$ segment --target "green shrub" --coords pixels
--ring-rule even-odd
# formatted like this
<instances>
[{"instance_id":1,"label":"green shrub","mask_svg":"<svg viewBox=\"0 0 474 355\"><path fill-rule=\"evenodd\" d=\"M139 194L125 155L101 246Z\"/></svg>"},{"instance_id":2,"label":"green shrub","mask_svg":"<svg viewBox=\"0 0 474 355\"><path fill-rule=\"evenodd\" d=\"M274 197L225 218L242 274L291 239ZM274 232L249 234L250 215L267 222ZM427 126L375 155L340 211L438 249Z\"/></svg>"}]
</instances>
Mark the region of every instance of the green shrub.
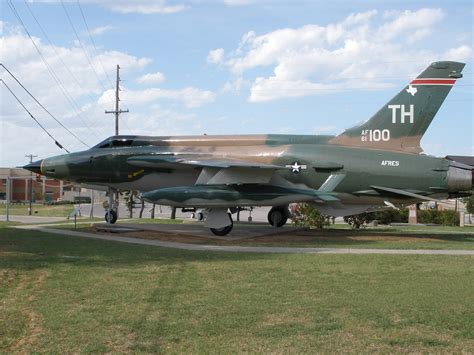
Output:
<instances>
[{"instance_id":1,"label":"green shrub","mask_svg":"<svg viewBox=\"0 0 474 355\"><path fill-rule=\"evenodd\" d=\"M427 224L435 224L453 226L459 225L459 213L453 210L446 210L442 211L436 210L417 210L418 223Z\"/></svg>"},{"instance_id":2,"label":"green shrub","mask_svg":"<svg viewBox=\"0 0 474 355\"><path fill-rule=\"evenodd\" d=\"M352 228L358 229L366 224L367 224L374 220L374 213L370 213L366 212L361 214L345 216L344 221L349 224Z\"/></svg>"},{"instance_id":3,"label":"green shrub","mask_svg":"<svg viewBox=\"0 0 474 355\"><path fill-rule=\"evenodd\" d=\"M329 225L329 221L330 217L323 215L315 208L311 205L306 203L299 203L296 208L292 214L292 218L293 222L297 225L308 226L306 227L321 229L325 226Z\"/></svg>"},{"instance_id":4,"label":"green shrub","mask_svg":"<svg viewBox=\"0 0 474 355\"><path fill-rule=\"evenodd\" d=\"M445 225L454 226L458 226L460 222L460 217L458 212L452 210L448 210L446 211L442 211L442 222L441 224Z\"/></svg>"},{"instance_id":5,"label":"green shrub","mask_svg":"<svg viewBox=\"0 0 474 355\"><path fill-rule=\"evenodd\" d=\"M408 209L402 209L398 210L394 209L385 209L387 210L383 210L376 212L373 213L373 219L378 221L380 225L381 224L388 225L392 223L407 223L408 221Z\"/></svg>"},{"instance_id":6,"label":"green shrub","mask_svg":"<svg viewBox=\"0 0 474 355\"><path fill-rule=\"evenodd\" d=\"M74 198L74 202L75 204L84 203L84 204L91 203L91 198L88 196L75 196Z\"/></svg>"},{"instance_id":7,"label":"green shrub","mask_svg":"<svg viewBox=\"0 0 474 355\"><path fill-rule=\"evenodd\" d=\"M74 204L74 202L73 201L65 200L62 200L58 201L48 201L43 204L45 205L49 205L53 206L58 205L67 205Z\"/></svg>"},{"instance_id":8,"label":"green shrub","mask_svg":"<svg viewBox=\"0 0 474 355\"><path fill-rule=\"evenodd\" d=\"M392 223L408 223L408 209L402 209L398 210L394 209L387 209L375 212L367 212L356 215L352 215L344 217L344 221L350 225L354 228L358 229L366 224L370 223L375 220L380 224L388 225Z\"/></svg>"}]
</instances>

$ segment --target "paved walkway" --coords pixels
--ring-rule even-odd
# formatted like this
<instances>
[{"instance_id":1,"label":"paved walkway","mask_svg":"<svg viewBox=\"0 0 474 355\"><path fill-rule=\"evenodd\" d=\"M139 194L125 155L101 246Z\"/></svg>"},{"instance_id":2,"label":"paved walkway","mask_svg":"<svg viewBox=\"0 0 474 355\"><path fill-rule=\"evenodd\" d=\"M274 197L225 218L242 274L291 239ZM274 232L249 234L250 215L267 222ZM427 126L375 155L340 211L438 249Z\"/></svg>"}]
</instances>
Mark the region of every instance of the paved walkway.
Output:
<instances>
[{"instance_id":1,"label":"paved walkway","mask_svg":"<svg viewBox=\"0 0 474 355\"><path fill-rule=\"evenodd\" d=\"M273 247L230 246L201 245L150 240L109 235L100 235L92 233L46 228L39 226L17 226L14 228L36 230L53 234L111 241L115 241L125 243L136 244L195 251L212 251L231 252L254 253L289 253L312 254L380 254L403 255L470 255L474 256L474 250L431 250L399 249L361 249L339 248L319 248Z\"/></svg>"},{"instance_id":2,"label":"paved walkway","mask_svg":"<svg viewBox=\"0 0 474 355\"><path fill-rule=\"evenodd\" d=\"M13 222L26 223L51 223L63 221L67 221L67 217L53 217L37 216L31 215L33 216L25 215L9 215L9 221ZM5 221L6 220L6 216L4 215L0 215L0 219L1 221Z\"/></svg>"}]
</instances>

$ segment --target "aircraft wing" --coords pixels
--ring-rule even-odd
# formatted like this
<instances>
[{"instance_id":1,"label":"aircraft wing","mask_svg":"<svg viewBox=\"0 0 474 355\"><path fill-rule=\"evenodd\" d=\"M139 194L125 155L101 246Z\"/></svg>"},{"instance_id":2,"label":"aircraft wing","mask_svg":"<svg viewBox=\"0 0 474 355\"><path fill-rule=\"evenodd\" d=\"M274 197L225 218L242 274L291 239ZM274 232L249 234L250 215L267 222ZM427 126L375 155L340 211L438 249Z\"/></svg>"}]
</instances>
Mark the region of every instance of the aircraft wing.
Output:
<instances>
[{"instance_id":1,"label":"aircraft wing","mask_svg":"<svg viewBox=\"0 0 474 355\"><path fill-rule=\"evenodd\" d=\"M271 180L273 173L277 170L286 168L281 166L268 164L227 159L216 159L211 157L191 155L173 155L156 155L134 156L127 159L127 162L132 165L144 168L160 168L176 170L183 169L201 168L202 169L196 184L219 185L242 184L267 183Z\"/></svg>"}]
</instances>

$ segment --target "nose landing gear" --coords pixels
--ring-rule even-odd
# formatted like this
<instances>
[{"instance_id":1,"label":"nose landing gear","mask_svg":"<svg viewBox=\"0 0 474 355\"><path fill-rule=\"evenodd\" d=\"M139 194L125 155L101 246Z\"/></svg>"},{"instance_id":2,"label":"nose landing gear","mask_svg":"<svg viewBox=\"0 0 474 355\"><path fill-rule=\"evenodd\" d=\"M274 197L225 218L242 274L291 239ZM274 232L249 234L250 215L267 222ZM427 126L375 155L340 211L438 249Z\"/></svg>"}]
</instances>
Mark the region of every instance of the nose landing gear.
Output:
<instances>
[{"instance_id":1,"label":"nose landing gear","mask_svg":"<svg viewBox=\"0 0 474 355\"><path fill-rule=\"evenodd\" d=\"M118 217L116 212L114 210L110 210L106 212L105 216L105 220L108 224L112 224L116 223Z\"/></svg>"},{"instance_id":2,"label":"nose landing gear","mask_svg":"<svg viewBox=\"0 0 474 355\"><path fill-rule=\"evenodd\" d=\"M115 224L117 220L118 216L117 210L118 206L118 204L114 199L115 192L113 190L109 190L108 193L108 202L104 202L104 208L106 209L105 220L108 224Z\"/></svg>"}]
</instances>

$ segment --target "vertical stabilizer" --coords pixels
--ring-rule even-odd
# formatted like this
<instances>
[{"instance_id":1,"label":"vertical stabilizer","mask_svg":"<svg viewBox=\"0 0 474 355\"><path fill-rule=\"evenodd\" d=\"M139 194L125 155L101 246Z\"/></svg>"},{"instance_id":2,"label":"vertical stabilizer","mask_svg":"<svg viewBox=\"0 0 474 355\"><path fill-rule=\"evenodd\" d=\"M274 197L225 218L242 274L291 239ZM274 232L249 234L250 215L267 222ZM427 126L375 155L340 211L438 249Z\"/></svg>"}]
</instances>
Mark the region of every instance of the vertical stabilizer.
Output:
<instances>
[{"instance_id":1,"label":"vertical stabilizer","mask_svg":"<svg viewBox=\"0 0 474 355\"><path fill-rule=\"evenodd\" d=\"M462 77L461 72L465 64L451 61L434 62L414 80L413 80L373 116L362 125L348 129L340 135L334 138L329 142L340 145L416 153L421 153L420 141L457 79Z\"/></svg>"}]
</instances>

